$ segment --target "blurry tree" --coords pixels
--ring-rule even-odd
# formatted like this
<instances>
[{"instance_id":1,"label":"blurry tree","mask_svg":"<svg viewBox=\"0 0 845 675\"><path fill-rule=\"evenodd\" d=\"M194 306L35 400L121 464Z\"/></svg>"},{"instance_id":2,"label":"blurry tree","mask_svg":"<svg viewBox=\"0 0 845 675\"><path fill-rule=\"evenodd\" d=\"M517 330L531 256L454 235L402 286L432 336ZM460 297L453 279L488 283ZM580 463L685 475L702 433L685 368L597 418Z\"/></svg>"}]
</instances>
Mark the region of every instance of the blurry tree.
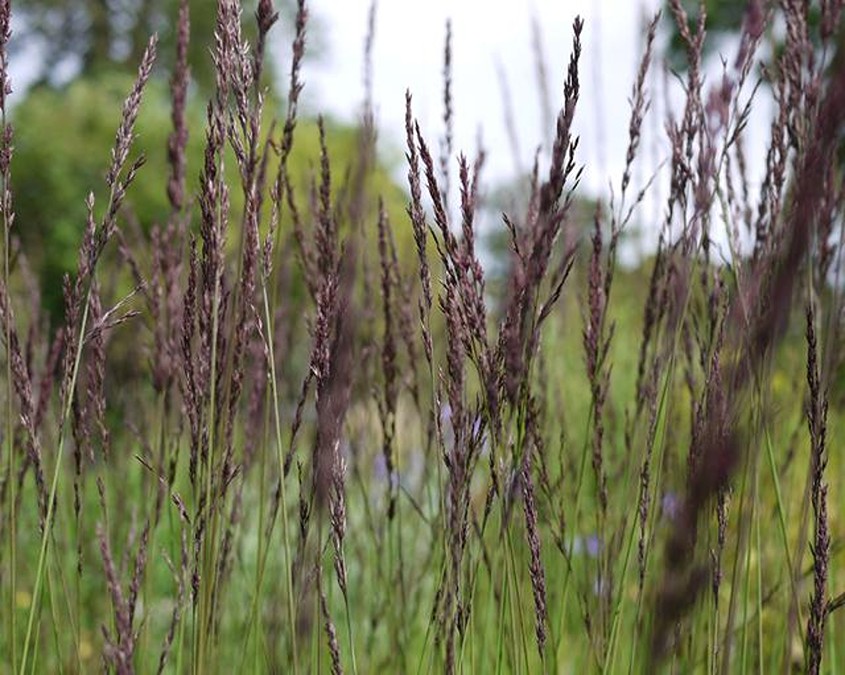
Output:
<instances>
[{"instance_id":1,"label":"blurry tree","mask_svg":"<svg viewBox=\"0 0 845 675\"><path fill-rule=\"evenodd\" d=\"M41 278L45 304L54 317L62 313L62 275L75 270L78 247L86 220L85 196L93 190L100 209L106 200L104 176L109 164L109 153L120 118L122 101L134 81L129 74L104 72L96 76L78 78L60 90L44 86L34 88L14 110L15 146L13 181L18 235ZM148 84L136 129L138 137L136 146L148 159L127 194L125 206L129 221L146 231L152 224L166 222L170 209L166 191L169 170L167 162L167 139L170 132L170 95L166 81L159 77ZM319 168L320 151L316 123L303 118L298 125L289 169L301 210L306 211L310 202L307 191ZM327 142L335 187L354 171L361 146L357 127L327 121ZM205 97L194 96L189 99L187 169L189 194L196 192L203 159L205 119ZM374 166L365 186L373 205L376 195L382 195L394 223L401 223L407 199L385 164ZM243 201L234 157L226 159L234 223ZM399 246L406 252L413 251L410 228L396 227ZM265 131L280 112L278 103L269 98L265 110ZM271 160L267 175L275 176L275 162Z\"/></svg>"},{"instance_id":2,"label":"blurry tree","mask_svg":"<svg viewBox=\"0 0 845 675\"><path fill-rule=\"evenodd\" d=\"M708 38L705 42L704 47L705 55L713 50L715 43L714 37L737 33L741 30L747 4L741 0L707 0L703 3L706 14ZM664 12L664 20L669 29L671 35L668 54L671 67L676 70L683 70L686 66L686 46L678 30L667 0ZM701 5L700 0L682 0L681 4L688 13L691 23L697 21Z\"/></svg>"},{"instance_id":3,"label":"blurry tree","mask_svg":"<svg viewBox=\"0 0 845 675\"><path fill-rule=\"evenodd\" d=\"M159 34L159 52L158 67L169 71L175 59L176 19L180 0L19 0L15 5L16 16L22 20L16 24L12 47L19 50L25 45L36 44L42 61L38 77L40 83L56 85L57 66L69 64L83 77L107 69L122 68L134 73L152 32ZM189 0L191 15L191 36L189 60L194 81L202 90L208 90L214 83L213 66L208 52L213 40L216 13L214 0ZM286 23L285 18L292 16L292 3L288 0L275 0L276 7L281 11L283 28ZM252 16L258 0L244 0L245 20ZM254 21L244 20L245 36L250 37L254 31Z\"/></svg>"},{"instance_id":4,"label":"blurry tree","mask_svg":"<svg viewBox=\"0 0 845 675\"><path fill-rule=\"evenodd\" d=\"M152 224L166 222L170 210L167 195L167 140L171 131L169 78L175 59L176 19L180 0L19 0L16 8L25 18L15 27L19 49L27 39L35 41L44 60L39 69L40 78L11 112L16 129L13 180L18 235L41 280L45 306L54 319L63 312L62 276L75 270L78 247L86 221L85 195L94 191L98 213L106 199L104 178L124 98L131 88L140 56L151 32L159 32L157 72L147 86L137 126L137 149L145 154L147 161L129 191L125 204L127 220L146 232ZM212 56L216 0L189 0L191 11L190 66L193 85L188 96L188 125L187 172L189 193L195 193L202 164L206 128L205 105L214 85ZM304 117L300 120L289 167L302 210L307 209L312 172L318 170L320 152L316 124ZM361 152L357 126L327 121L327 140L336 187L352 172ZM403 217L406 199L386 164L377 161L368 180L367 190L375 205L375 195L382 195L395 224ZM273 0L282 17L270 37L274 43L288 44L284 32L291 26L296 4L291 0ZM275 117L286 112L272 86L265 103L264 132ZM232 188L232 213L236 215L242 204L235 160L230 157L226 163ZM254 9L258 0L243 0L243 29L246 40L255 32ZM70 81L59 81L54 74L56 65L70 62L78 67ZM400 250L413 251L410 228L396 228ZM320 26L310 18L308 52L313 54L312 41ZM265 71L275 60L268 54ZM275 175L272 161L267 175Z\"/></svg>"},{"instance_id":5,"label":"blurry tree","mask_svg":"<svg viewBox=\"0 0 845 675\"><path fill-rule=\"evenodd\" d=\"M752 11L767 12L766 3L761 0L704 0L703 5L705 11L707 36L703 48L705 56L712 53L719 44L718 38L734 36L738 38L748 12ZM664 3L664 19L670 32L669 55L670 65L676 70L683 70L686 66L686 46L678 30L671 12L669 0ZM818 46L822 19L822 10L817 2L807 2L806 7L809 38ZM773 54L777 54L782 47L785 34L782 26L770 26L764 39L771 45ZM697 22L702 4L701 0L681 0L681 4L686 11L693 26ZM845 43L845 33L841 20L839 26L833 26L834 33L833 40L841 45Z\"/></svg>"},{"instance_id":6,"label":"blurry tree","mask_svg":"<svg viewBox=\"0 0 845 675\"><path fill-rule=\"evenodd\" d=\"M109 159L109 151L120 117L122 100L133 84L129 74L103 72L96 77L78 78L60 90L45 86L34 87L13 111L15 126L15 148L13 182L19 236L40 275L46 308L55 316L62 308L62 276L75 270L78 247L86 217L85 196L93 190L99 206L106 197L104 177ZM148 85L138 125L138 147L144 149L149 166L143 167L127 196L127 203L140 222L165 221L167 211L165 147L170 129L168 93L164 81L152 80ZM203 121L202 112L191 106L188 156L194 167L201 150Z\"/></svg>"}]
</instances>

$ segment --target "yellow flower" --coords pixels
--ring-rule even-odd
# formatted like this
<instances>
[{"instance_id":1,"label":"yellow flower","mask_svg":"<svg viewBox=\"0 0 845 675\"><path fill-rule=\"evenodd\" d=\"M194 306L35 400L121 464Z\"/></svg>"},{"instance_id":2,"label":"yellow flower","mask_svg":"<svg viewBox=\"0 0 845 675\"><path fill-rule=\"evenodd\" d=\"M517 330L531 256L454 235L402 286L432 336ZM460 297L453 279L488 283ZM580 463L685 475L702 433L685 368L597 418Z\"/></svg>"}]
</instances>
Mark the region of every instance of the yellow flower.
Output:
<instances>
[{"instance_id":1,"label":"yellow flower","mask_svg":"<svg viewBox=\"0 0 845 675\"><path fill-rule=\"evenodd\" d=\"M79 646L79 656L82 661L86 661L90 659L94 654L94 649L91 643L87 638L83 637L80 641Z\"/></svg>"},{"instance_id":2,"label":"yellow flower","mask_svg":"<svg viewBox=\"0 0 845 675\"><path fill-rule=\"evenodd\" d=\"M18 590L15 594L15 604L18 609L29 609L31 602L31 595L29 592L22 590Z\"/></svg>"}]
</instances>

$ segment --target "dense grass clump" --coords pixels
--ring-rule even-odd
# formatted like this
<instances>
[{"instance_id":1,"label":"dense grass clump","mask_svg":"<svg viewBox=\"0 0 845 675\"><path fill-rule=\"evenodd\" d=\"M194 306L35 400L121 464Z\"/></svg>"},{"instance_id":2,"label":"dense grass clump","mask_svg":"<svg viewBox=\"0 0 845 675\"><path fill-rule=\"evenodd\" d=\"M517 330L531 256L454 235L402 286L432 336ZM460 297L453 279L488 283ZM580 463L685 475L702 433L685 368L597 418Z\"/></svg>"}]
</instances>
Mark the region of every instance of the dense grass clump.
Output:
<instances>
[{"instance_id":1,"label":"dense grass clump","mask_svg":"<svg viewBox=\"0 0 845 675\"><path fill-rule=\"evenodd\" d=\"M262 77L267 41L279 17L271 0L259 0L255 17L243 17L238 0L219 0L212 54L216 78L203 129L188 124L190 18L186 1L179 12L167 176L161 176L170 216L145 230L125 198L145 160L134 128L156 60L157 38L151 38L127 97L105 175L105 202L88 195L75 275L65 277L63 317L46 310L15 221L14 134L6 113L9 1L0 1L0 210L5 234L0 309L3 351L0 612L2 672L482 672L840 672L842 621L840 454L842 370L845 63L839 2L825 2L811 23L805 3L787 2L769 12L749 2L736 55L712 84L703 79L704 13L691 22L679 0L667 12L687 50L683 108L664 124L671 152L662 171L634 185L660 18L651 21L632 92L624 173L608 199L584 209L575 121L580 112L583 21L577 19L551 146L538 156L517 206L498 215L509 244L494 278L477 224L489 214L482 178L485 154L467 157L452 148L451 30L444 46L444 131L437 154L415 118L412 92L406 95L407 214L395 216L380 193L371 83L374 6L366 45L366 95L352 164L331 157L324 119L316 120L320 150L306 176L291 170L309 18L305 0L296 5L283 116L270 120ZM667 195L655 253L635 270L616 265L624 237L636 225L645 194L660 181ZM775 100L763 179L756 195L748 177L744 129L762 88ZM771 25L786 26L783 47L759 70L763 42ZM202 136L205 156L197 176L185 160L189 139ZM256 22L254 45L241 37L246 20Z\"/></svg>"}]
</instances>

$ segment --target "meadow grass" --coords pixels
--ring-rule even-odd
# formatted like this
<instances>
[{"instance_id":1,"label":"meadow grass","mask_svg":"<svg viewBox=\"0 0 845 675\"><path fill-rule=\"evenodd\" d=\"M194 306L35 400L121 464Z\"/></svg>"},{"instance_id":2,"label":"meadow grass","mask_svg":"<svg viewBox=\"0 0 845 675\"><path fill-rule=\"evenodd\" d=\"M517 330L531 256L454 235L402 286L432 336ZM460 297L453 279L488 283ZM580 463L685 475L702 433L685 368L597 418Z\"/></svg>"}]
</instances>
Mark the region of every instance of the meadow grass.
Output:
<instances>
[{"instance_id":1,"label":"meadow grass","mask_svg":"<svg viewBox=\"0 0 845 675\"><path fill-rule=\"evenodd\" d=\"M577 19L551 146L540 153L516 205L496 217L508 236L501 278L486 265L480 222L490 213L483 183L484 151L470 158L453 149L452 36L448 25L444 50L443 130L438 156L415 118L412 91L406 95L407 214L392 220L371 181L378 159L371 87L376 14L373 3L365 52L367 72L357 151L349 165L330 155L322 118L311 176L293 175L287 162L296 141L309 15L305 0L295 8L283 120L267 119L263 61L279 15L267 0L248 18L236 0L219 0L213 54L216 82L203 129L188 128L190 15L184 1L178 19L177 67L171 77L173 130L168 145L170 218L145 230L134 228L125 197L144 160L134 127L157 51L152 37L125 105L105 177L110 196L103 206L89 196L76 274L66 280L63 325L49 326L14 221L14 135L6 113L9 0L0 2L0 212L5 230L0 302L5 364L0 575L3 672L441 672L839 672L843 642L840 522L842 454L828 451L842 437L843 183L839 148L845 126L845 80L839 3L823 3L817 23L798 2L767 13L751 1L735 55L717 82L703 81L704 15L691 21L679 0L667 12L687 49L683 109L664 123L671 151L664 170L639 185L634 182L661 17L650 22L632 91L624 174L608 200L590 204L579 186L582 169L573 122L580 113L583 21ZM618 264L620 246L640 221L643 197L658 181L666 185L657 249L634 270ZM756 196L747 175L745 128L762 86L775 96L764 179ZM185 152L189 134L204 134L205 154L199 176L188 175ZM762 42L774 21L786 26L786 41L761 71ZM109 365L119 358L143 364L130 379ZM243 21L256 21L254 45L242 37ZM414 251L400 250L400 231L413 233Z\"/></svg>"}]
</instances>

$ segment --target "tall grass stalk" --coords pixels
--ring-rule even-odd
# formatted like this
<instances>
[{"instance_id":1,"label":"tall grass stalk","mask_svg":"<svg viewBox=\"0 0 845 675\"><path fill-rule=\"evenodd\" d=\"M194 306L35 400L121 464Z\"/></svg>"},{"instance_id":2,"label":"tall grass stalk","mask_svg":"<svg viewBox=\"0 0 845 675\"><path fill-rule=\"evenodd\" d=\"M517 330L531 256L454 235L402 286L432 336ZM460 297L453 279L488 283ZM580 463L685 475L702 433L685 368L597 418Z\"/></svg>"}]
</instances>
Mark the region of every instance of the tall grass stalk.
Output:
<instances>
[{"instance_id":1,"label":"tall grass stalk","mask_svg":"<svg viewBox=\"0 0 845 675\"><path fill-rule=\"evenodd\" d=\"M282 446L282 438L280 414L279 410L280 400L277 385L277 378L275 366L275 354L272 337L267 337L267 344L270 375L271 398L275 443L277 451L277 459L279 475L279 482L283 549L284 553L283 566L285 581L287 618L289 622L293 672L297 674L299 661L297 654L296 615L294 607L294 593L292 581L292 561L287 508L286 475L285 464ZM266 284L264 284L261 291L266 325L272 328L273 324L271 319ZM263 564L259 575L259 586L263 571ZM272 336L272 332L268 330L268 336Z\"/></svg>"},{"instance_id":2,"label":"tall grass stalk","mask_svg":"<svg viewBox=\"0 0 845 675\"><path fill-rule=\"evenodd\" d=\"M23 652L19 672L25 674L33 637L33 627L38 613L49 543L52 537L52 528L67 431L84 346L88 329L88 321L92 289L96 279L96 264L104 247L116 229L115 218L126 191L144 160L137 161L122 175L132 144L135 122L137 118L144 88L150 76L156 53L157 38L152 36L139 66L137 79L124 104L123 115L116 136L111 165L107 179L110 191L102 221L98 228L94 223L94 205L93 194L88 199L89 227L88 236L80 251L79 272L74 300L81 312L78 326L69 326L75 333L74 348L65 370L62 409L59 425L54 472L51 480L46 518L44 522Z\"/></svg>"},{"instance_id":3,"label":"tall grass stalk","mask_svg":"<svg viewBox=\"0 0 845 675\"><path fill-rule=\"evenodd\" d=\"M17 498L15 448L14 442L15 422L13 409L12 338L11 303L7 300L5 311L6 400L5 421L6 483L9 493L9 506L7 518L8 536L7 550L9 578L8 617L6 638L12 665L17 662L17 546L17 517L16 510ZM11 232L14 217L13 213L11 179L12 131L7 121L6 102L6 90L10 87L7 60L7 46L11 31L10 3L6 1L0 4L0 130L3 146L2 151L3 159L0 168L0 209L2 213L4 239L3 258L3 279L4 293L8 294L10 286Z\"/></svg>"},{"instance_id":4,"label":"tall grass stalk","mask_svg":"<svg viewBox=\"0 0 845 675\"><path fill-rule=\"evenodd\" d=\"M555 116L537 19L533 24L534 60L547 140L526 172L513 117L532 102L506 100L506 122L519 178L505 191L486 187L486 158L502 148L480 148L469 158L456 147L460 24L446 23L438 132L417 119L406 91L404 139L406 192L394 184L373 99L377 3L367 14L362 105L357 126L299 112L308 10L306 2L255 1L252 19L239 0L217 0L212 66L200 171L187 136L206 90L190 83L188 0L179 1L165 205L152 224L143 193L124 199L144 160L132 161L137 115L156 49L151 40L124 108L106 178L106 201L89 198L75 276L66 283L64 328L50 326L14 220L11 128L5 105L8 1L0 0L0 217L4 231L0 308L5 349L2 463L3 653L17 673L85 671L99 661L118 674L141 672L402 672L764 672L802 667L812 674L836 670L841 659L841 523L831 516L843 501L831 474L840 468L843 276L845 80L842 3L825 2L812 17L802 3L747 3L731 60L713 77L706 13L674 0L644 27L643 51L631 86L623 170L607 196L580 186L581 69L594 33L577 17ZM646 126L665 31L673 31L685 60L677 86L665 76L666 125ZM291 10L288 92L277 98L269 87L270 29ZM623 265L649 196L658 194L655 255ZM771 115L762 164L752 138L753 111ZM15 618L31 585L26 630ZM639 149L647 142L656 149L653 174ZM28 292L29 303L16 323L13 305ZM98 543L101 567L85 563ZM41 444L51 448L44 478ZM113 329L134 320L132 334Z\"/></svg>"},{"instance_id":5,"label":"tall grass stalk","mask_svg":"<svg viewBox=\"0 0 845 675\"><path fill-rule=\"evenodd\" d=\"M31 603L19 673L23 675L27 674L27 663L33 640L33 627L36 622L36 615L40 615L41 595L49 542L52 538L51 531L54 515L59 479L61 471L67 425L69 421L72 402L72 393L76 385L87 323L90 294L90 283L86 293L82 313L78 343L69 380L69 387L60 425L54 471L51 480L47 513L42 534L36 570L36 577L31 599Z\"/></svg>"}]
</instances>

